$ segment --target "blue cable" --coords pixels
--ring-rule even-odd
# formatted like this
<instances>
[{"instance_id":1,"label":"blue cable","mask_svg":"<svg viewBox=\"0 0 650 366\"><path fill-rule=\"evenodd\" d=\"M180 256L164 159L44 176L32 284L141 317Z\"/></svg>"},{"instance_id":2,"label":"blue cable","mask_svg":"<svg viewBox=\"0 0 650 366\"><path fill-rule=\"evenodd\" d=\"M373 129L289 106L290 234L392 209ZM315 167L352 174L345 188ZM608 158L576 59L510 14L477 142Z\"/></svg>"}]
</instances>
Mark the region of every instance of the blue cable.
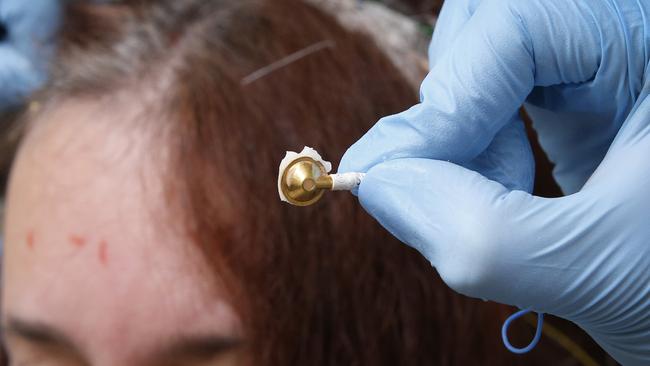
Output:
<instances>
[{"instance_id":1,"label":"blue cable","mask_svg":"<svg viewBox=\"0 0 650 366\"><path fill-rule=\"evenodd\" d=\"M531 310L520 310L509 317L504 323L502 327L502 339L505 346L510 352L517 354L523 354L528 352L535 348L541 338L543 323L544 313L538 313L537 327L535 335L533 339L529 345L523 348L517 348L512 345L509 340L507 332L512 322L526 314L531 312Z\"/></svg>"}]
</instances>

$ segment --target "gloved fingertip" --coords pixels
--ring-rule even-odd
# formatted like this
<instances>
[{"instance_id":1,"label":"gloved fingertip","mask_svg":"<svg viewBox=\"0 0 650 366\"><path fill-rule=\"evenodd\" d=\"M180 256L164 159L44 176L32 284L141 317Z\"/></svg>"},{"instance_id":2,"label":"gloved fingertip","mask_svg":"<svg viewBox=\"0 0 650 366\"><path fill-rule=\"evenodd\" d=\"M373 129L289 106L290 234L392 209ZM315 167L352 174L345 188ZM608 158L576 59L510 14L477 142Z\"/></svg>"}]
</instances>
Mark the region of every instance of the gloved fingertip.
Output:
<instances>
[{"instance_id":1,"label":"gloved fingertip","mask_svg":"<svg viewBox=\"0 0 650 366\"><path fill-rule=\"evenodd\" d=\"M431 208L436 206L423 201L423 197L418 189L422 180L426 180L426 172L422 171L422 163L426 164L425 159L398 159L379 164L372 167L367 173L359 188L358 194L360 205L372 216L389 232L401 241L417 250L430 260L434 257L430 240L434 234L430 231L437 226L428 223L432 218Z\"/></svg>"},{"instance_id":2,"label":"gloved fingertip","mask_svg":"<svg viewBox=\"0 0 650 366\"><path fill-rule=\"evenodd\" d=\"M359 165L355 161L355 153L356 143L355 145L350 146L344 154L339 163L337 171L339 173L347 173L354 172L363 173Z\"/></svg>"},{"instance_id":3,"label":"gloved fingertip","mask_svg":"<svg viewBox=\"0 0 650 366\"><path fill-rule=\"evenodd\" d=\"M6 45L0 45L0 110L14 106L20 105L24 100L32 91L41 86L44 81L45 77L39 70L35 70L26 58Z\"/></svg>"},{"instance_id":4,"label":"gloved fingertip","mask_svg":"<svg viewBox=\"0 0 650 366\"><path fill-rule=\"evenodd\" d=\"M359 200L364 209L379 221L383 225L388 229L395 234L395 228L400 227L404 227L404 220L408 221L409 209L413 196L411 193L413 189L405 178L410 174L409 166L404 159L400 160L391 161L374 166L367 172L361 184L358 189L358 194Z\"/></svg>"}]
</instances>

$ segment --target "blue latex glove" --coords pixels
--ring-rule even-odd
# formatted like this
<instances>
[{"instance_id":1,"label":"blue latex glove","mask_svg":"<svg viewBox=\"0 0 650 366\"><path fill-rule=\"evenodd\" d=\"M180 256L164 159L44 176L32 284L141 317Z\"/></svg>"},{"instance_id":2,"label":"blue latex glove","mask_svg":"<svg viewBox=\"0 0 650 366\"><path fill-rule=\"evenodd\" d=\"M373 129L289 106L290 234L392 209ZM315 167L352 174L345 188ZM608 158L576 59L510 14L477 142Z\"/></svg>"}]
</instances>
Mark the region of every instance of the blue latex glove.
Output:
<instances>
[{"instance_id":1,"label":"blue latex glove","mask_svg":"<svg viewBox=\"0 0 650 366\"><path fill-rule=\"evenodd\" d=\"M650 365L650 98L646 98L650 89L650 0L448 0L444 5L431 47L431 71L421 87L422 103L405 112L382 119L345 154L338 171L368 172L358 192L361 205L393 234L422 253L438 271L447 284L463 294L562 316L580 325L619 362L628 365ZM556 165L556 178L569 196L555 200L530 196L533 162L516 110L524 103L536 123L541 142Z\"/></svg>"},{"instance_id":2,"label":"blue latex glove","mask_svg":"<svg viewBox=\"0 0 650 366\"><path fill-rule=\"evenodd\" d=\"M0 111L13 106L19 105L32 91L40 86L47 79L48 63L54 51L54 37L59 25L61 17L61 4L59 0L0 0L0 23L7 31L6 36L0 40Z\"/></svg>"}]
</instances>

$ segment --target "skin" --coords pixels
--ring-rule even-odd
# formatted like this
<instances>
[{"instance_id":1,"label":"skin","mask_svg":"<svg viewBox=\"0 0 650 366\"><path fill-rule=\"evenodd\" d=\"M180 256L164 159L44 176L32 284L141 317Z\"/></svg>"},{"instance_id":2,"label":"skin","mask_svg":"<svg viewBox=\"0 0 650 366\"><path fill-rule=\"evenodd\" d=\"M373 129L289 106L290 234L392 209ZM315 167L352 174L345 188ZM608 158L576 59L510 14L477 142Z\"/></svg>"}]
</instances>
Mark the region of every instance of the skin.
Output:
<instances>
[{"instance_id":1,"label":"skin","mask_svg":"<svg viewBox=\"0 0 650 366\"><path fill-rule=\"evenodd\" d=\"M88 101L63 102L38 114L16 160L12 173L8 195L2 293L2 321L4 337L14 365L36 366L119 365L242 365L244 346L241 321L218 280L189 241L173 226L174 218L165 216L160 169L166 157L160 142L156 144L138 121L145 115L133 96L125 95L109 103Z\"/></svg>"}]
</instances>

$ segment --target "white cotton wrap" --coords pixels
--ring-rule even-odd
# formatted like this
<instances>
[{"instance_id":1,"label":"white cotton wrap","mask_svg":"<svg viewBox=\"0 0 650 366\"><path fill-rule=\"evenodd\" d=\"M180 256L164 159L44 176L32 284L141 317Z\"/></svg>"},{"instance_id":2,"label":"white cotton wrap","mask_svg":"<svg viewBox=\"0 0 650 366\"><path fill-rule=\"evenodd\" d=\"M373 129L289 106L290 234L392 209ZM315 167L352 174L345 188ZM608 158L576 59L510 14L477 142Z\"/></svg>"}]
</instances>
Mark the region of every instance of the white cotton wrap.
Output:
<instances>
[{"instance_id":1,"label":"white cotton wrap","mask_svg":"<svg viewBox=\"0 0 650 366\"><path fill-rule=\"evenodd\" d=\"M352 190L358 187L361 183L365 175L364 173L358 173L350 172L352 173L331 174L330 176L333 181L332 191L337 191Z\"/></svg>"}]
</instances>

